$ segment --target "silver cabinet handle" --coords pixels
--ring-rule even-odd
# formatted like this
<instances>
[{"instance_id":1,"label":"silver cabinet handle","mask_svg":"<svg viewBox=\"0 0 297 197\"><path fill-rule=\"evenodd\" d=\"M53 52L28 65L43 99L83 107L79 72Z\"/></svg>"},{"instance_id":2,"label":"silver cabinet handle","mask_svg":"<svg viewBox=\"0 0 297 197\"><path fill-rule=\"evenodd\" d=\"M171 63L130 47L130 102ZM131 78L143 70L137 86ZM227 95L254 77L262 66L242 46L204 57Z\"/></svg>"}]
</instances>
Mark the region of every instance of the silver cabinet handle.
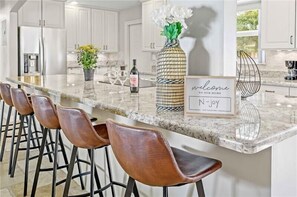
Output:
<instances>
[{"instance_id":1,"label":"silver cabinet handle","mask_svg":"<svg viewBox=\"0 0 297 197\"><path fill-rule=\"evenodd\" d=\"M153 47L155 50L155 43L153 43Z\"/></svg>"},{"instance_id":2,"label":"silver cabinet handle","mask_svg":"<svg viewBox=\"0 0 297 197\"><path fill-rule=\"evenodd\" d=\"M45 24L45 20L43 20L43 26L45 26L46 22Z\"/></svg>"},{"instance_id":3,"label":"silver cabinet handle","mask_svg":"<svg viewBox=\"0 0 297 197\"><path fill-rule=\"evenodd\" d=\"M39 26L41 26L41 20L39 20Z\"/></svg>"},{"instance_id":4,"label":"silver cabinet handle","mask_svg":"<svg viewBox=\"0 0 297 197\"><path fill-rule=\"evenodd\" d=\"M108 50L108 45L106 45L106 50Z\"/></svg>"},{"instance_id":5,"label":"silver cabinet handle","mask_svg":"<svg viewBox=\"0 0 297 197\"><path fill-rule=\"evenodd\" d=\"M270 93L275 93L275 91L265 90L265 92Z\"/></svg>"},{"instance_id":6,"label":"silver cabinet handle","mask_svg":"<svg viewBox=\"0 0 297 197\"><path fill-rule=\"evenodd\" d=\"M293 45L293 35L291 35L290 38L290 44Z\"/></svg>"}]
</instances>

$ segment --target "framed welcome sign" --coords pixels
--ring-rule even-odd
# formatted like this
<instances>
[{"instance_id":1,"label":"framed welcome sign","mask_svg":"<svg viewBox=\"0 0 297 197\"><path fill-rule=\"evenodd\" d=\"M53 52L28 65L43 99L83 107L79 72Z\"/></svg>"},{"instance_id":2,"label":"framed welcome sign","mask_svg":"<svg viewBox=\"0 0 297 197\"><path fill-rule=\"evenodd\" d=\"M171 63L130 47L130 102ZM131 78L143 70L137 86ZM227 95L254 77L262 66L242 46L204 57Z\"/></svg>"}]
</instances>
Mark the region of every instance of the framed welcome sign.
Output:
<instances>
[{"instance_id":1,"label":"framed welcome sign","mask_svg":"<svg viewBox=\"0 0 297 197\"><path fill-rule=\"evenodd\" d=\"M185 76L185 99L184 97L185 104L185 115L192 115L197 114L211 116L234 116L236 111L236 77L223 77L201 76Z\"/></svg>"}]
</instances>

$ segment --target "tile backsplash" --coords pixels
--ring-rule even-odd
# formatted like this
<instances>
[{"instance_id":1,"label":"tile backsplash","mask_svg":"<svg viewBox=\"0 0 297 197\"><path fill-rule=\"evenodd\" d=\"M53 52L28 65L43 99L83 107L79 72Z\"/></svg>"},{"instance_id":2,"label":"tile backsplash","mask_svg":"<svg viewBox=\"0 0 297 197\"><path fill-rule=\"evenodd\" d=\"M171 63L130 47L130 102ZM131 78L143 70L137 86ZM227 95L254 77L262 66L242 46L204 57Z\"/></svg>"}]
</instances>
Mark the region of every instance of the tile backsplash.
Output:
<instances>
[{"instance_id":1,"label":"tile backsplash","mask_svg":"<svg viewBox=\"0 0 297 197\"><path fill-rule=\"evenodd\" d=\"M286 72L287 70L287 68L285 66L285 61L288 60L297 60L297 51L290 51L286 50L281 51L273 50L267 50L266 53L266 64L264 65L260 65L259 68L261 69L275 71L282 71Z\"/></svg>"}]
</instances>

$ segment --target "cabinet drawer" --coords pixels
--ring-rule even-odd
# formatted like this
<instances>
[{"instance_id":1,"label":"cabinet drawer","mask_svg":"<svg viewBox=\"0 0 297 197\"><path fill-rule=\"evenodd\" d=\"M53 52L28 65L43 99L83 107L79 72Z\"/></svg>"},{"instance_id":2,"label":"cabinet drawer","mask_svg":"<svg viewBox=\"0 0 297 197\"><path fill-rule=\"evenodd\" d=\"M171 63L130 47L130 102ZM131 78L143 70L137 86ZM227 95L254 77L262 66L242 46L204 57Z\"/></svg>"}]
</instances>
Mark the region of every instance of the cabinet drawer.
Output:
<instances>
[{"instance_id":1,"label":"cabinet drawer","mask_svg":"<svg viewBox=\"0 0 297 197\"><path fill-rule=\"evenodd\" d=\"M288 87L273 86L263 85L261 87L261 92L266 92L279 94L283 95L287 95L289 90Z\"/></svg>"}]
</instances>

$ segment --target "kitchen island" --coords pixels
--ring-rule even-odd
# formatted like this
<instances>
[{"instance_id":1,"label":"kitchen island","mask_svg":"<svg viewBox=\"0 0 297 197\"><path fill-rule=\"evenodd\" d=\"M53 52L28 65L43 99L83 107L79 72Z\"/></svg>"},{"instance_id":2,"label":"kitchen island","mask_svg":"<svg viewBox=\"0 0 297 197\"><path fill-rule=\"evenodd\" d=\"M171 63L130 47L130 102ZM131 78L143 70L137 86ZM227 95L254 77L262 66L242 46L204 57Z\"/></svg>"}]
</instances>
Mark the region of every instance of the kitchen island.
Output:
<instances>
[{"instance_id":1,"label":"kitchen island","mask_svg":"<svg viewBox=\"0 0 297 197\"><path fill-rule=\"evenodd\" d=\"M205 190L207 196L279 196L297 196L297 121L297 99L269 93L260 93L242 102L240 113L232 118L186 117L181 113L164 113L156 111L155 102L155 87L141 88L139 94L131 95L128 87L124 87L124 93L109 94L112 92L118 92L121 87L99 82L105 80L100 76L95 76L94 82L83 82L83 75L51 75L43 77L36 76L14 77L8 78L9 81L27 88L27 91L49 95L55 102L65 104L76 103L91 112L98 110L101 117L110 117L128 124L142 125L158 128L167 138L171 145L199 154L219 159L224 163L221 171L210 176L205 179ZM193 186L184 186L184 190L180 189L172 189L172 196L196 196ZM140 189L144 196L157 196L161 191L140 185ZM123 174L119 166L114 165L114 170L117 174ZM118 180L126 180L125 174Z\"/></svg>"}]
</instances>

